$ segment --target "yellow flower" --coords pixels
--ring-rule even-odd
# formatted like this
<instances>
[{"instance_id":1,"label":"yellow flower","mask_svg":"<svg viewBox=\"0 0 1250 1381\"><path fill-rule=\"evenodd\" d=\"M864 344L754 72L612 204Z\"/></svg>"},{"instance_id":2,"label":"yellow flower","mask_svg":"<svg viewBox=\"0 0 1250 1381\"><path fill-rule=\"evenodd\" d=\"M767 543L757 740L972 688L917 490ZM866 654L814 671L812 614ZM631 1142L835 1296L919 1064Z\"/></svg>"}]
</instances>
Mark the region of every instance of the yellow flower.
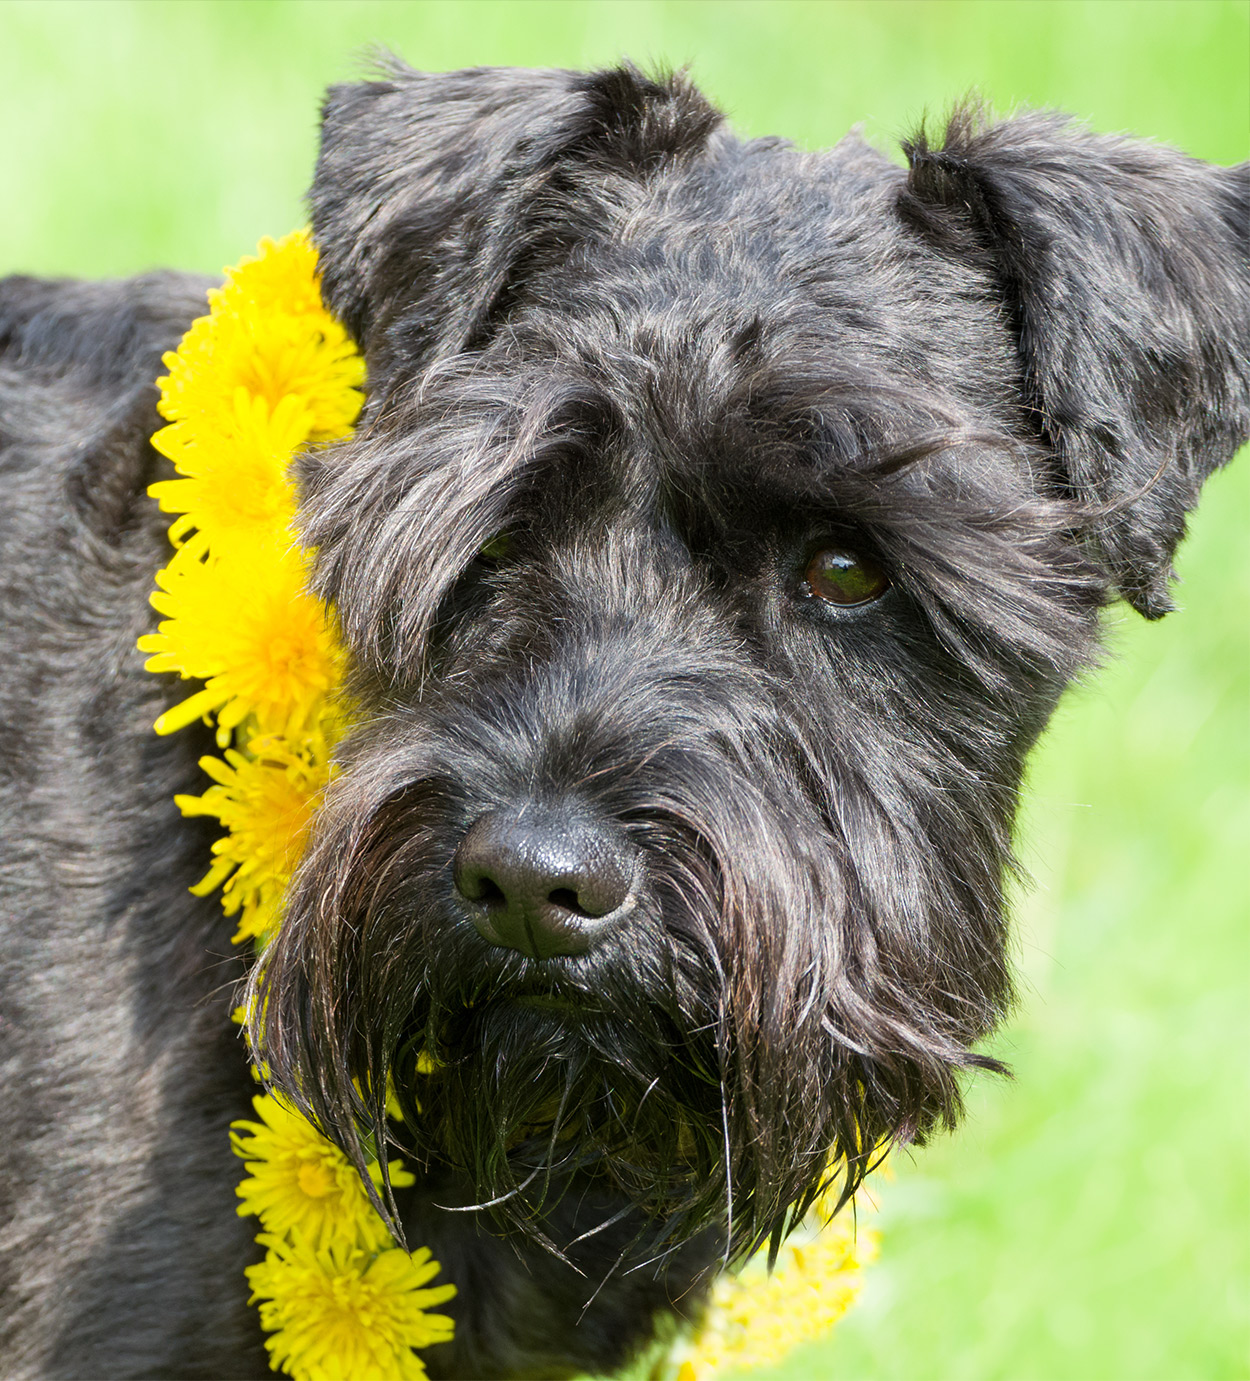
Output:
<instances>
[{"instance_id":1,"label":"yellow flower","mask_svg":"<svg viewBox=\"0 0 1250 1381\"><path fill-rule=\"evenodd\" d=\"M296 395L284 398L272 407L266 398L253 396L239 386L210 435L186 420L175 422L154 434L152 446L172 460L182 478L154 483L148 491L166 512L183 514L169 528L170 539L176 546L190 545L191 554L199 556L207 547L231 540L240 548L249 542L266 541L289 528L295 513L294 489L287 472L293 453L307 440L313 421L305 401ZM198 539L188 542L191 530L199 529Z\"/></svg>"},{"instance_id":2,"label":"yellow flower","mask_svg":"<svg viewBox=\"0 0 1250 1381\"><path fill-rule=\"evenodd\" d=\"M775 1364L796 1347L824 1336L852 1306L862 1285L861 1265L875 1254L877 1237L874 1230L839 1219L821 1228L818 1213L782 1247L773 1274L767 1274L764 1252L751 1259L736 1275L724 1275L715 1283L705 1319L696 1337L676 1352L676 1381L707 1381L724 1370L737 1371Z\"/></svg>"},{"instance_id":3,"label":"yellow flower","mask_svg":"<svg viewBox=\"0 0 1250 1381\"><path fill-rule=\"evenodd\" d=\"M302 852L311 819L331 772L323 737L315 734L297 746L273 737L252 738L246 754L227 748L223 760L204 756L199 765L215 783L200 796L177 795L175 801L184 816L214 816L229 831L212 845L214 861L206 876L190 890L202 897L224 884L222 903L226 916L241 914L233 943L254 937L263 945L276 926L287 885Z\"/></svg>"},{"instance_id":4,"label":"yellow flower","mask_svg":"<svg viewBox=\"0 0 1250 1381\"><path fill-rule=\"evenodd\" d=\"M299 1237L289 1241L264 1233L257 1240L268 1249L265 1260L245 1272L253 1291L252 1302L260 1301L261 1326L274 1335L266 1340L273 1368L283 1370L296 1381L420 1381L426 1374L423 1363L411 1350L450 1340L454 1325L448 1316L424 1312L455 1295L454 1285L423 1288L440 1270L424 1247L411 1256L397 1248L374 1253L337 1245L316 1249Z\"/></svg>"},{"instance_id":5,"label":"yellow flower","mask_svg":"<svg viewBox=\"0 0 1250 1381\"><path fill-rule=\"evenodd\" d=\"M344 1245L376 1252L394 1245L388 1230L367 1195L358 1174L344 1154L280 1097L265 1093L252 1101L261 1122L239 1121L232 1124L231 1138L235 1153L245 1160L248 1176L238 1185L239 1216L259 1216L264 1231L279 1236L295 1232L313 1249ZM392 1185L400 1188L415 1183L412 1175L396 1160L388 1166ZM377 1165L370 1168L376 1184L382 1183Z\"/></svg>"},{"instance_id":6,"label":"yellow flower","mask_svg":"<svg viewBox=\"0 0 1250 1381\"><path fill-rule=\"evenodd\" d=\"M228 549L202 559L179 553L156 577L160 588L149 600L166 617L155 632L138 639L138 649L152 654L144 665L153 672L175 671L184 678L205 679L205 688L161 716L155 726L158 733L169 733L215 711L220 745L225 747L237 725L254 715L259 733L297 735L314 723L327 695L339 679L340 654L331 619L324 605L306 591L307 556L282 534L268 542L251 545L245 554Z\"/></svg>"},{"instance_id":7,"label":"yellow flower","mask_svg":"<svg viewBox=\"0 0 1250 1381\"><path fill-rule=\"evenodd\" d=\"M344 328L322 307L315 270L315 253L304 232L299 232L277 243L261 241L261 255L227 271L226 285L208 292L210 314L195 321L176 351L163 356L169 375L157 381L161 391L159 410L171 423L187 420L216 427L231 407L238 388L274 408L286 397L298 398L310 413L309 439L315 442L337 438L349 432L361 408L364 362Z\"/></svg>"},{"instance_id":8,"label":"yellow flower","mask_svg":"<svg viewBox=\"0 0 1250 1381\"><path fill-rule=\"evenodd\" d=\"M260 239L256 256L247 256L225 270L225 282L218 292L224 310L231 312L255 311L261 319L268 320L275 314L316 317L337 324L324 306L317 269L317 255L307 230L303 229L288 234L277 241L267 236Z\"/></svg>"}]
</instances>

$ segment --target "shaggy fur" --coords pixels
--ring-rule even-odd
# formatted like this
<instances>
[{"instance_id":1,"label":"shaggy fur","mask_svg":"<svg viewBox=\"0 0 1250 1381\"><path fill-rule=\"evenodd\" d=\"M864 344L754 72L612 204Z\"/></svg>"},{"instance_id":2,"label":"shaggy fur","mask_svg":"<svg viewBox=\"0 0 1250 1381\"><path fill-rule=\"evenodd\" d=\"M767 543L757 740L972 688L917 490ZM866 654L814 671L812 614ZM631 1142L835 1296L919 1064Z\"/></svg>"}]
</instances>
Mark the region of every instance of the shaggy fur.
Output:
<instances>
[{"instance_id":1,"label":"shaggy fur","mask_svg":"<svg viewBox=\"0 0 1250 1381\"><path fill-rule=\"evenodd\" d=\"M884 1145L917 1141L960 1115L959 1075L1010 1003L1003 896L1022 763L1066 684L1096 657L1099 608L1119 594L1150 618L1167 612L1171 558L1202 482L1250 433L1250 178L1153 145L1093 135L1055 115L955 116L941 141L913 140L904 170L851 136L824 154L735 137L692 85L617 71L414 73L396 63L379 80L330 91L311 203L327 298L367 352L370 398L356 435L300 461L301 525L350 644L360 717L257 988L265 1021L254 1035L275 1079L359 1162L368 1136L384 1136L387 1077L402 1101L420 1185L382 1203L410 1243L429 1243L459 1287L456 1341L426 1354L433 1376L560 1376L619 1367L676 1314L696 1312L711 1271L787 1231L834 1171L848 1194ZM240 965L216 900L190 897L212 835L171 803L199 783L200 731L157 740L149 724L183 689L144 673L133 642L153 621L145 599L165 552L164 525L144 491L162 468L148 444L160 355L204 307L202 281L160 275L104 286L11 279L0 285L2 552L0 1084L11 1123L0 1149L0 1350L19 1376L261 1376L266 1366L242 1279L255 1225L235 1218L228 1121L246 1114L252 1087L228 1013ZM630 887L627 907L567 913L579 943L541 959L493 932L463 847L475 823L524 819L545 840L594 839ZM833 604L811 581L813 559L830 550L883 578L861 604Z\"/></svg>"}]
</instances>

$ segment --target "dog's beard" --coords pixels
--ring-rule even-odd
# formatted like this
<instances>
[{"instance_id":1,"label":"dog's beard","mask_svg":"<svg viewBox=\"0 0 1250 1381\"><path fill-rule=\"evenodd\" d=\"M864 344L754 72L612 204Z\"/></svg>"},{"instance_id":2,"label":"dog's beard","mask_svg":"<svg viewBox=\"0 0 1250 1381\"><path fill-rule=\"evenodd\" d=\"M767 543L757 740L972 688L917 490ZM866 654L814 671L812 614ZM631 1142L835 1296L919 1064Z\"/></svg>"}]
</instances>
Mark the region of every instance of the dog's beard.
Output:
<instances>
[{"instance_id":1,"label":"dog's beard","mask_svg":"<svg viewBox=\"0 0 1250 1381\"><path fill-rule=\"evenodd\" d=\"M711 1036L690 1040L668 1014L640 1002L636 992L626 1005L601 991L591 995L563 982L526 996L481 999L469 1007L430 1005L397 1056L391 1075L417 1152L450 1164L464 1174L485 1203L510 1224L542 1236L542 1221L566 1186L592 1177L605 1189L639 1208L647 1222L663 1226L660 1235L680 1240L683 1226L708 1221L723 1195L722 1086Z\"/></svg>"},{"instance_id":2,"label":"dog's beard","mask_svg":"<svg viewBox=\"0 0 1250 1381\"><path fill-rule=\"evenodd\" d=\"M629 831L645 862L648 894L626 927L588 954L535 962L485 942L456 907L446 864L470 808L445 776L402 788L361 771L329 807L259 981L260 1050L278 1083L363 1166L366 1143L396 1143L419 1163L447 1166L507 1227L541 1237L543 1217L569 1185L591 1178L638 1210L656 1255L714 1226L732 1259L785 1232L839 1173L843 1194L854 1189L886 1141L917 1139L936 1121L952 1123L959 1110L958 1067L992 1064L967 1048L991 1022L1004 994L991 944L982 955L968 938L962 963L948 972L966 991L934 984L907 925L865 920L877 904L842 840L802 807L803 794L793 779L774 795L725 758L687 754L655 761L665 788L610 813ZM883 831L874 837L876 874L904 881L919 864ZM994 923L989 888L983 919L961 909L954 878L946 894L929 887L947 920L965 911L964 931L988 936ZM405 1110L402 1128L386 1119L388 1086Z\"/></svg>"}]
</instances>

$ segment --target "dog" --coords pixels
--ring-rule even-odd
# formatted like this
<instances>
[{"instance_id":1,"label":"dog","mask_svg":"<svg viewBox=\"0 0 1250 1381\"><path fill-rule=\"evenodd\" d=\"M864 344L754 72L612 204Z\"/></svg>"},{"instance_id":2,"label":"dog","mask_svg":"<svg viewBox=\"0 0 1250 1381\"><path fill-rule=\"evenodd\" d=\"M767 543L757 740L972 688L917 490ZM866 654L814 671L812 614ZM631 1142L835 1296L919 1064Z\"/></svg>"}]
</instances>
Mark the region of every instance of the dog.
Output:
<instances>
[{"instance_id":1,"label":"dog","mask_svg":"<svg viewBox=\"0 0 1250 1381\"><path fill-rule=\"evenodd\" d=\"M1168 612L1172 557L1204 479L1250 435L1250 164L1228 170L1037 112L1000 121L960 108L939 139L916 135L901 168L853 134L825 153L739 137L684 76L504 70L419 74L394 61L370 81L330 89L309 204L326 300L366 353L368 403L352 437L299 458L300 529L350 650L356 722L266 960L252 975L257 1053L274 1081L356 1160L389 1136L374 1090L394 1086L418 1182L381 1205L410 1244L428 1244L458 1288L455 1340L423 1354L431 1376L562 1376L618 1369L700 1302L715 1271L787 1232L836 1174L845 1199L884 1150L956 1124L963 1070L999 1067L976 1048L1012 1003L1004 897L1022 768L1064 688L1098 659L1100 610L1118 597L1152 620ZM216 898L191 896L214 834L172 801L201 787L207 728L157 739L150 725L181 694L135 653L168 537L147 487L166 467L150 446L161 357L205 308L206 279L160 272L117 283L0 282L2 960L1 1350L9 1376L263 1377L268 1365L241 1273L259 1250L234 1208L239 1169L226 1135L256 1090L231 1013L244 972Z\"/></svg>"}]
</instances>

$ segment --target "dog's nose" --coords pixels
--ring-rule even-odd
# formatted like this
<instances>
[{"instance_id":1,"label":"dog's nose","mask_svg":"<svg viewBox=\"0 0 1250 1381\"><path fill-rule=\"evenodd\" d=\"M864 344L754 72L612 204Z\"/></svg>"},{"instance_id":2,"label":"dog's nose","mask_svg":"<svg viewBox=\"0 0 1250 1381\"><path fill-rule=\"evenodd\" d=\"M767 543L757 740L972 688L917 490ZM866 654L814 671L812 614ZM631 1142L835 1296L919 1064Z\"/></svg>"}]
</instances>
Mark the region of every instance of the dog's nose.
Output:
<instances>
[{"instance_id":1,"label":"dog's nose","mask_svg":"<svg viewBox=\"0 0 1250 1381\"><path fill-rule=\"evenodd\" d=\"M453 861L453 880L480 934L491 943L518 950L535 959L584 953L633 909L637 853L623 836L578 814L556 808L528 805L486 813L472 825L456 850Z\"/></svg>"}]
</instances>

